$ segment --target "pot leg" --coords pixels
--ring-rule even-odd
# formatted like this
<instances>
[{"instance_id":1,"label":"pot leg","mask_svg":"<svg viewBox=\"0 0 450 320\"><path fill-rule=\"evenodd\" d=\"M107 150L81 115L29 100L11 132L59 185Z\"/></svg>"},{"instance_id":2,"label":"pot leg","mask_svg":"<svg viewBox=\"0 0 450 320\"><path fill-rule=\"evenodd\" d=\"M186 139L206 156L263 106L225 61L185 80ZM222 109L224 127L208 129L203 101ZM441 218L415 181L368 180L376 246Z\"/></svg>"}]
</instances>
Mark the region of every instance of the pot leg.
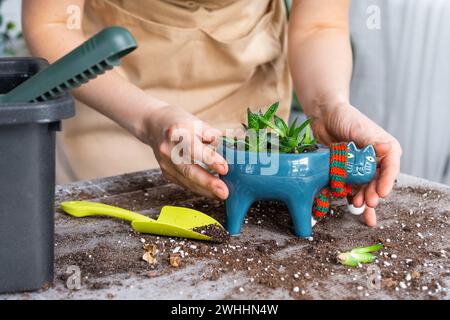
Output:
<instances>
[{"instance_id":1,"label":"pot leg","mask_svg":"<svg viewBox=\"0 0 450 320\"><path fill-rule=\"evenodd\" d=\"M307 197L303 196L295 197L292 198L287 201L287 205L294 224L294 232L296 236L305 238L312 236L312 225L311 216L312 212L313 196Z\"/></svg>"},{"instance_id":2,"label":"pot leg","mask_svg":"<svg viewBox=\"0 0 450 320\"><path fill-rule=\"evenodd\" d=\"M225 201L226 219L226 228L231 236L239 236L246 214L252 203L254 201L248 197L238 196L234 195L230 195L230 197Z\"/></svg>"}]
</instances>

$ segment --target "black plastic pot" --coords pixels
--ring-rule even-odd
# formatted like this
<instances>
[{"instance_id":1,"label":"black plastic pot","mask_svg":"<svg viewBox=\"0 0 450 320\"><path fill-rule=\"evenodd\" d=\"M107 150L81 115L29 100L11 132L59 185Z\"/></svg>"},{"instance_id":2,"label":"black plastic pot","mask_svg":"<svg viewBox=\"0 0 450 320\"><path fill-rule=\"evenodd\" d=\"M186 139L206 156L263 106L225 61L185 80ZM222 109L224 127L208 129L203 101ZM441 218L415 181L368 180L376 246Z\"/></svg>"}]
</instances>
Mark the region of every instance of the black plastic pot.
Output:
<instances>
[{"instance_id":1,"label":"black plastic pot","mask_svg":"<svg viewBox=\"0 0 450 320\"><path fill-rule=\"evenodd\" d=\"M39 289L53 281L55 167L55 131L60 130L60 120L74 116L74 103L72 97L67 94L58 98L40 103L0 103L0 293ZM32 58L0 58L0 94L4 94L49 64L45 60Z\"/></svg>"}]
</instances>

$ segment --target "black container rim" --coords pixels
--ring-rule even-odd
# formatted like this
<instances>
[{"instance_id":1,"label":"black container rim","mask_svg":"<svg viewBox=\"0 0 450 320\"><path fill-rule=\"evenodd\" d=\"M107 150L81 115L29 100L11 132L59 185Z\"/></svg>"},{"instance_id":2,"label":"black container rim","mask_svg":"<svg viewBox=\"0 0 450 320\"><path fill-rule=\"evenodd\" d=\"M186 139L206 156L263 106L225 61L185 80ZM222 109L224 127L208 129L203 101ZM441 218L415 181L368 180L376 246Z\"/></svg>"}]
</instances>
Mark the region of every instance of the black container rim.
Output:
<instances>
[{"instance_id":1,"label":"black container rim","mask_svg":"<svg viewBox=\"0 0 450 320\"><path fill-rule=\"evenodd\" d=\"M0 125L29 124L33 123L42 124L55 122L72 117L75 113L74 104L74 99L70 94L66 93L60 97L43 102L23 103L0 103ZM48 62L41 58L23 57L17 58L0 58L0 82L3 75L4 76L16 74L21 71L14 68L14 64L28 65L31 72L31 66L38 70L49 66Z\"/></svg>"}]
</instances>

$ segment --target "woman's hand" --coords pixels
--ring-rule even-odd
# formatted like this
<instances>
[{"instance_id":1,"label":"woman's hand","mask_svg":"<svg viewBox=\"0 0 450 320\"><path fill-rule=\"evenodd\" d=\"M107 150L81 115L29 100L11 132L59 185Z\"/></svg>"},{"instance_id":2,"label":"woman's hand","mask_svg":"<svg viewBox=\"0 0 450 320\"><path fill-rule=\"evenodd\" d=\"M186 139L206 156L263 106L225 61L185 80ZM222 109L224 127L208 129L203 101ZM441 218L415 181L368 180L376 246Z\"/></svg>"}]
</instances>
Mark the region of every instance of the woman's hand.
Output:
<instances>
[{"instance_id":1,"label":"woman's hand","mask_svg":"<svg viewBox=\"0 0 450 320\"><path fill-rule=\"evenodd\" d=\"M376 217L374 208L378 205L379 199L388 196L392 189L396 179L400 171L400 159L402 154L402 150L398 141L353 106L347 104L338 106L331 108L324 108L323 113L312 121L312 126L315 137L322 143L328 145L335 142L346 141L353 141L360 147L370 144L374 146L377 156L377 172L373 181L361 188L353 198L353 203L355 207L361 207L366 203L366 208L364 212L364 218L367 226L376 226Z\"/></svg>"},{"instance_id":2,"label":"woman's hand","mask_svg":"<svg viewBox=\"0 0 450 320\"><path fill-rule=\"evenodd\" d=\"M228 168L225 159L216 152L212 146L217 143L221 132L213 128L181 108L172 106L164 106L152 111L145 119L143 141L152 147L163 174L168 179L178 184L186 187L199 194L223 200L228 197L228 188L224 182L206 170L202 166L222 175L227 174Z\"/></svg>"}]
</instances>

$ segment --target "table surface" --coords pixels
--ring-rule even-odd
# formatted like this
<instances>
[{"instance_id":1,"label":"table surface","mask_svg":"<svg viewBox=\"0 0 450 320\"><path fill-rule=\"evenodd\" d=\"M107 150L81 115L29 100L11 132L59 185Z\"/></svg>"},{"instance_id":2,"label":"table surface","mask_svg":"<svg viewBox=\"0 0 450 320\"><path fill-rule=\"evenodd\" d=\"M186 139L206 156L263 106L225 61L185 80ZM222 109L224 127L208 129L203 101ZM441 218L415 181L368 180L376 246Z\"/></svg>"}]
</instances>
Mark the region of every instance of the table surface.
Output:
<instances>
[{"instance_id":1,"label":"table surface","mask_svg":"<svg viewBox=\"0 0 450 320\"><path fill-rule=\"evenodd\" d=\"M250 210L241 234L222 244L138 234L133 231L128 222L105 218L72 218L59 209L59 202L73 200L91 200L119 206L156 218L163 205L175 205L196 208L224 222L224 208L221 202L200 197L165 180L157 169L57 187L55 213L55 280L53 286L35 292L0 295L0 299L249 299L449 299L447 288L450 283L449 242L450 188L406 175L401 175L391 197L382 201L378 209L378 224L376 228L366 228L360 217L349 215L342 201L333 201L333 215L317 224L311 239L299 239L292 234L290 217L284 205L273 202L258 202ZM381 241L385 244L374 263L352 268L341 266L336 261L336 254L358 246L366 246ZM143 260L143 244L153 244L157 247L156 264L152 265ZM169 264L168 256L174 251L183 252L182 265L176 269ZM80 269L81 289L73 290L73 276L70 265Z\"/></svg>"}]
</instances>

